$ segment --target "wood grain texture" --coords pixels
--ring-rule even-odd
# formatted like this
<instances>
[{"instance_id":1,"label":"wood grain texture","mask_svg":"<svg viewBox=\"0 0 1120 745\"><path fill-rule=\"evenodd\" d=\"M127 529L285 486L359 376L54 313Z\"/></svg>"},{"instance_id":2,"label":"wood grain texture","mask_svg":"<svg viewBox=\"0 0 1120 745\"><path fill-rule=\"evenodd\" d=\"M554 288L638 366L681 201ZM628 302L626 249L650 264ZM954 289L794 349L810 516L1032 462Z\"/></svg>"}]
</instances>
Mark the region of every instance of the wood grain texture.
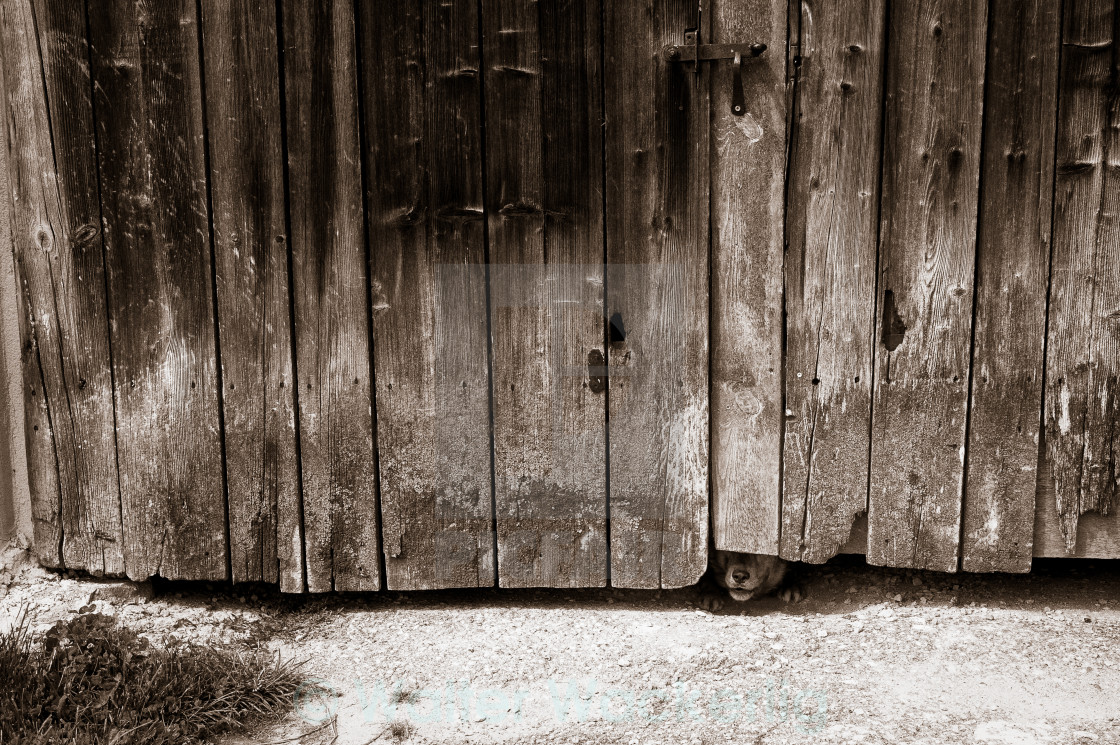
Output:
<instances>
[{"instance_id":1,"label":"wood grain texture","mask_svg":"<svg viewBox=\"0 0 1120 745\"><path fill-rule=\"evenodd\" d=\"M1115 512L1105 515L1098 513L1088 513L1081 516L1078 526L1077 542L1072 552L1067 552L1066 543L1060 528L1052 477L1045 461L1044 451L1039 451L1036 472L1038 479L1034 520L1033 555L1037 557L1060 558L1065 557L1088 558L1114 558L1120 555L1120 516ZM850 539L842 548L840 553L853 554L866 554L866 516L855 521Z\"/></svg>"},{"instance_id":2,"label":"wood grain texture","mask_svg":"<svg viewBox=\"0 0 1120 745\"><path fill-rule=\"evenodd\" d=\"M7 187L3 196L5 208L10 214L11 243L3 249L13 251L15 279L19 300L18 326L20 339L21 384L25 414L25 440L31 508L33 552L40 563L48 567L62 567L63 528L61 518L61 496L58 470L43 373L36 343L33 304L29 283L20 267L16 237L21 221L16 200L21 159L28 159L28 177L42 168L41 158L48 156L31 149L34 141L48 131L44 82L36 63L39 57L30 2L17 5L7 3L0 7L0 38L6 51L2 60L4 67L4 140L6 160L9 165ZM27 178L27 186L34 186L34 179ZM53 160L53 146L48 157Z\"/></svg>"},{"instance_id":3,"label":"wood grain texture","mask_svg":"<svg viewBox=\"0 0 1120 745\"><path fill-rule=\"evenodd\" d=\"M834 0L800 2L799 62L791 143L785 275L786 349L785 385L786 413L783 466L781 555L787 559L819 563L832 558L849 538L855 518L867 510L879 193L883 72L886 8L882 1L853 6Z\"/></svg>"},{"instance_id":4,"label":"wood grain texture","mask_svg":"<svg viewBox=\"0 0 1120 745\"><path fill-rule=\"evenodd\" d=\"M201 6L210 179L224 427L232 581L278 582L284 591L302 591L303 584L298 457L296 443L288 285L288 264L276 18L275 5L251 0L203 0Z\"/></svg>"},{"instance_id":5,"label":"wood grain texture","mask_svg":"<svg viewBox=\"0 0 1120 745\"><path fill-rule=\"evenodd\" d=\"M952 571L957 570L968 391L986 33L986 5L956 0L942 2L892 4L889 25L878 300L880 339L876 347L869 513L868 563Z\"/></svg>"},{"instance_id":6,"label":"wood grain texture","mask_svg":"<svg viewBox=\"0 0 1120 745\"><path fill-rule=\"evenodd\" d=\"M1055 208L1046 366L1045 412L1048 465L1053 479L1059 523L1069 551L1076 548L1079 517L1090 510L1108 514L1116 498L1120 467L1120 245L1120 105L1115 93L1120 72L1120 39L1116 39L1117 10L1113 2L1102 0L1073 0L1065 5L1056 162Z\"/></svg>"},{"instance_id":7,"label":"wood grain texture","mask_svg":"<svg viewBox=\"0 0 1120 745\"><path fill-rule=\"evenodd\" d=\"M605 17L605 115L606 121L607 313L616 327L608 352L609 384L611 582L616 587L653 588L692 585L706 569L708 513L708 328L709 68L704 64L697 75L691 65L666 62L660 52L665 45L683 42L685 29L698 27L696 4L682 0L648 0L607 5ZM702 39L708 36L709 14L703 17Z\"/></svg>"},{"instance_id":8,"label":"wood grain texture","mask_svg":"<svg viewBox=\"0 0 1120 745\"><path fill-rule=\"evenodd\" d=\"M13 245L22 300L23 364L36 553L45 564L83 569L95 575L123 573L125 557L118 484L104 266L85 13L82 4L42 0L12 0L0 6L0 34L5 52L5 127L9 136L10 190Z\"/></svg>"},{"instance_id":9,"label":"wood grain texture","mask_svg":"<svg viewBox=\"0 0 1120 745\"><path fill-rule=\"evenodd\" d=\"M0 493L6 496L0 499L0 536L32 542L34 529L30 512L30 493L27 483L26 467L27 463L24 408L25 394L20 354L19 320L21 303L16 278L11 230L8 153L9 145L8 126L0 126L0 405L7 415L0 417ZM0 121L6 122L7 99L3 56L0 55Z\"/></svg>"},{"instance_id":10,"label":"wood grain texture","mask_svg":"<svg viewBox=\"0 0 1120 745\"><path fill-rule=\"evenodd\" d=\"M603 298L601 47L601 9L598 0L485 0L482 5L489 239L495 470L499 584L504 587L581 587L605 585L608 559L606 548L606 411Z\"/></svg>"},{"instance_id":11,"label":"wood grain texture","mask_svg":"<svg viewBox=\"0 0 1120 745\"><path fill-rule=\"evenodd\" d=\"M1063 532L1052 475L1044 449L1039 453L1038 468L1038 484L1034 522L1033 556L1038 557L1071 558L1101 558L1114 559L1120 556L1120 516L1114 511L1107 514L1096 512L1085 513L1079 517L1075 543L1069 547ZM1045 429L1043 435L1043 445L1045 449Z\"/></svg>"},{"instance_id":12,"label":"wood grain texture","mask_svg":"<svg viewBox=\"0 0 1120 745\"><path fill-rule=\"evenodd\" d=\"M1060 6L1047 0L992 0L990 10L984 137L981 168L982 201L980 206L966 495L964 500L961 564L965 571L1029 571L1031 566L1042 397L1043 360L1053 187L1054 142L1061 15Z\"/></svg>"},{"instance_id":13,"label":"wood grain texture","mask_svg":"<svg viewBox=\"0 0 1120 745\"><path fill-rule=\"evenodd\" d=\"M489 392L482 158L478 4L472 0L452 0L441 3L359 4L365 143L368 160L367 214L370 248L376 405L384 551L389 589L408 589L493 585L495 578L489 418Z\"/></svg>"},{"instance_id":14,"label":"wood grain texture","mask_svg":"<svg viewBox=\"0 0 1120 745\"><path fill-rule=\"evenodd\" d=\"M726 61L713 66L711 90L711 208L712 246L711 250L712 500L714 544L719 549L777 555L781 517L779 477L782 445L782 312L787 114L786 72L787 4L762 0L739 2L723 1L712 3L712 40L716 43L764 43L769 49L761 58L743 60L742 78L747 111L742 117L731 114L732 65Z\"/></svg>"},{"instance_id":15,"label":"wood grain texture","mask_svg":"<svg viewBox=\"0 0 1120 745\"><path fill-rule=\"evenodd\" d=\"M227 553L218 396L198 30L195 2L187 0L140 4L133 0L93 0L89 3L95 112L102 199L117 418L118 453L127 573L130 578L227 579Z\"/></svg>"},{"instance_id":16,"label":"wood grain texture","mask_svg":"<svg viewBox=\"0 0 1120 745\"><path fill-rule=\"evenodd\" d=\"M374 590L381 587L373 430L369 311L357 88L357 69L354 9L351 2L322 3L317 0L283 0L283 24L289 194L292 240L300 438L307 554L307 585L312 592Z\"/></svg>"}]
</instances>

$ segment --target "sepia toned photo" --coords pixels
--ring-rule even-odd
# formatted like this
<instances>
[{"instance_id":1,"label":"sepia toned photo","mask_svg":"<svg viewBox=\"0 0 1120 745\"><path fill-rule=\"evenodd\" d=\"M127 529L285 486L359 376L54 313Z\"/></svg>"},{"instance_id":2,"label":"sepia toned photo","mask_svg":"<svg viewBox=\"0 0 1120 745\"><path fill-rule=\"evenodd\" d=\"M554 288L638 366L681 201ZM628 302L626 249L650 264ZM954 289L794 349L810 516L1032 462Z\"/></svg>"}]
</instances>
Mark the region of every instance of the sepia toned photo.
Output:
<instances>
[{"instance_id":1,"label":"sepia toned photo","mask_svg":"<svg viewBox=\"0 0 1120 745\"><path fill-rule=\"evenodd\" d=\"M0 0L0 745L1120 745L1120 0Z\"/></svg>"}]
</instances>

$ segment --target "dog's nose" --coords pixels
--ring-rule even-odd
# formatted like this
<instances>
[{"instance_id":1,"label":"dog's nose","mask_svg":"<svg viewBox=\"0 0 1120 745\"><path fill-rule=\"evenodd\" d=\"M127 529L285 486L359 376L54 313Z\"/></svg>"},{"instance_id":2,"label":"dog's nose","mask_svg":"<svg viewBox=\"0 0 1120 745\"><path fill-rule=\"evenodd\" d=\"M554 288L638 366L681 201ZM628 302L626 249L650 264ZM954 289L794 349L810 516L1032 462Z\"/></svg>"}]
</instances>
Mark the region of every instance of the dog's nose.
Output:
<instances>
[{"instance_id":1,"label":"dog's nose","mask_svg":"<svg viewBox=\"0 0 1120 745\"><path fill-rule=\"evenodd\" d=\"M733 570L732 577L735 582L738 583L744 582L750 578L750 573L745 570Z\"/></svg>"}]
</instances>

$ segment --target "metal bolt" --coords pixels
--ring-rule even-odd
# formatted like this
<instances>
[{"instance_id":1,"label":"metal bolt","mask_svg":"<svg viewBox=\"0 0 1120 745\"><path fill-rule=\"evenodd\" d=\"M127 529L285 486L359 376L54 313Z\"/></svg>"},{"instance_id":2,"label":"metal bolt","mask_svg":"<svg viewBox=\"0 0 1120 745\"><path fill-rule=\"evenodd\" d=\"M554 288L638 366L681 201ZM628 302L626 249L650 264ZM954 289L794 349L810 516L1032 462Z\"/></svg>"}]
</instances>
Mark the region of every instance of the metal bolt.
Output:
<instances>
[{"instance_id":1,"label":"metal bolt","mask_svg":"<svg viewBox=\"0 0 1120 745\"><path fill-rule=\"evenodd\" d=\"M676 60L680 58L680 49L674 47L669 50L668 56L670 60Z\"/></svg>"}]
</instances>

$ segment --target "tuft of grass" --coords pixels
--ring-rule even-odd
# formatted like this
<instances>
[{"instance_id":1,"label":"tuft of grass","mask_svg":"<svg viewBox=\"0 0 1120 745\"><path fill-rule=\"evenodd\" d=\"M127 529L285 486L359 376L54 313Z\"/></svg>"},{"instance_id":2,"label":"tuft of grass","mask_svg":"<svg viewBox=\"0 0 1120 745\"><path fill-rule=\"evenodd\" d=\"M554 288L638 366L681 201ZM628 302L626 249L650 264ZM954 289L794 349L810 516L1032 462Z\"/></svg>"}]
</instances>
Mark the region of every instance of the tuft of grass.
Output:
<instances>
[{"instance_id":1,"label":"tuft of grass","mask_svg":"<svg viewBox=\"0 0 1120 745\"><path fill-rule=\"evenodd\" d=\"M190 745L212 741L219 735L246 731L270 719L278 719L292 708L295 693L301 682L295 665L261 651L172 641L165 646L156 645L103 614L84 614L56 624L41 636L34 636L25 610L10 630L0 635L0 745L44 745L67 742L76 745Z\"/></svg>"}]
</instances>

